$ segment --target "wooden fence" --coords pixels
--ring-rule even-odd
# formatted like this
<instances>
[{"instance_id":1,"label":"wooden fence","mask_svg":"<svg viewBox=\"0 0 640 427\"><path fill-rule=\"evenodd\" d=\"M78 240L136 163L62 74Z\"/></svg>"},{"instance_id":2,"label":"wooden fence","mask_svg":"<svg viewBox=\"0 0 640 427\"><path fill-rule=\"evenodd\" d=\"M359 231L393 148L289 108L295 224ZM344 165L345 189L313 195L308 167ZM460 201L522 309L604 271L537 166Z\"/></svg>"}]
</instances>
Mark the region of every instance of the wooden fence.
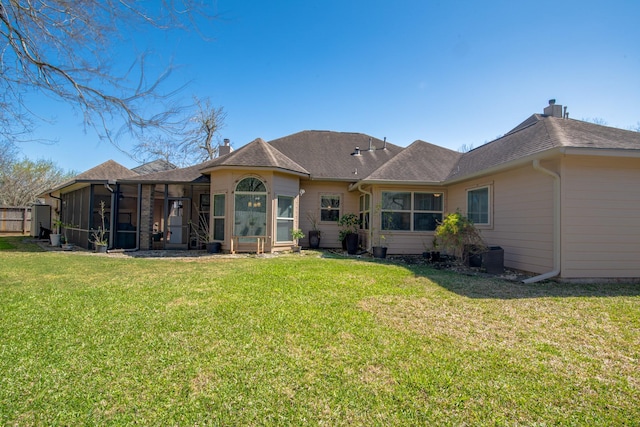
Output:
<instances>
[{"instance_id":1,"label":"wooden fence","mask_svg":"<svg viewBox=\"0 0 640 427\"><path fill-rule=\"evenodd\" d=\"M30 232L31 228L31 207L12 207L0 206L0 233L22 233L24 234Z\"/></svg>"}]
</instances>

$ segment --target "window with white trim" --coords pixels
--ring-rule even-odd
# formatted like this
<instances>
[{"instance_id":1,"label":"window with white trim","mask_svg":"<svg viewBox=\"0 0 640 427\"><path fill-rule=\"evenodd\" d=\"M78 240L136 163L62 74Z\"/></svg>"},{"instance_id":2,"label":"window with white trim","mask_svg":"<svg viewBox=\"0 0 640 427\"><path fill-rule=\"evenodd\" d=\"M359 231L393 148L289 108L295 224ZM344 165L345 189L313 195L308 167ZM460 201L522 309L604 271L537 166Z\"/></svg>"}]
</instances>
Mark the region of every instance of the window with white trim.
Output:
<instances>
[{"instance_id":1,"label":"window with white trim","mask_svg":"<svg viewBox=\"0 0 640 427\"><path fill-rule=\"evenodd\" d=\"M340 217L341 205L341 196L333 194L334 195L320 195L320 205L321 209L320 214L320 220L326 222L337 222Z\"/></svg>"},{"instance_id":2,"label":"window with white trim","mask_svg":"<svg viewBox=\"0 0 640 427\"><path fill-rule=\"evenodd\" d=\"M259 179L254 177L248 177L240 181L236 186L235 195L234 235L239 236L266 236L267 230L266 224L267 218L267 203L266 201L267 193L265 184Z\"/></svg>"},{"instance_id":3,"label":"window with white trim","mask_svg":"<svg viewBox=\"0 0 640 427\"><path fill-rule=\"evenodd\" d=\"M213 209L212 213L213 223L213 239L217 241L224 241L225 227L225 194L213 194Z\"/></svg>"},{"instance_id":4,"label":"window with white trim","mask_svg":"<svg viewBox=\"0 0 640 427\"><path fill-rule=\"evenodd\" d=\"M366 230L370 229L370 194L361 194L360 197L359 215L360 223L360 228Z\"/></svg>"},{"instance_id":5,"label":"window with white trim","mask_svg":"<svg viewBox=\"0 0 640 427\"><path fill-rule=\"evenodd\" d=\"M423 192L382 192L381 215L381 230L388 230L421 231L433 231L437 226L438 222L442 220L443 214L443 193Z\"/></svg>"},{"instance_id":6,"label":"window with white trim","mask_svg":"<svg viewBox=\"0 0 640 427\"><path fill-rule=\"evenodd\" d=\"M490 186L481 187L467 190L467 218L477 225L490 225Z\"/></svg>"},{"instance_id":7,"label":"window with white trim","mask_svg":"<svg viewBox=\"0 0 640 427\"><path fill-rule=\"evenodd\" d=\"M276 242L288 242L292 241L292 233L294 221L294 197L286 196L277 196L277 223Z\"/></svg>"}]
</instances>

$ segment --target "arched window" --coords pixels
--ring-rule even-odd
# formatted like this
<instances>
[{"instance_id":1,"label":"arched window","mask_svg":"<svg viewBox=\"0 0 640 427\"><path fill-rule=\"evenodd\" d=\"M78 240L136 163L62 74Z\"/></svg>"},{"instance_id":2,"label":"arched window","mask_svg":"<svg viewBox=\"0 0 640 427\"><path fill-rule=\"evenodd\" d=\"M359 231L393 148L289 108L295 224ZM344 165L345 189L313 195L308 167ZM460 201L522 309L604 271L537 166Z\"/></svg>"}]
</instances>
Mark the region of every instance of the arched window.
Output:
<instances>
[{"instance_id":1,"label":"arched window","mask_svg":"<svg viewBox=\"0 0 640 427\"><path fill-rule=\"evenodd\" d=\"M243 178L237 185L235 192L235 210L234 235L241 236L266 236L267 224L267 197L266 186L260 179L253 177Z\"/></svg>"}]
</instances>

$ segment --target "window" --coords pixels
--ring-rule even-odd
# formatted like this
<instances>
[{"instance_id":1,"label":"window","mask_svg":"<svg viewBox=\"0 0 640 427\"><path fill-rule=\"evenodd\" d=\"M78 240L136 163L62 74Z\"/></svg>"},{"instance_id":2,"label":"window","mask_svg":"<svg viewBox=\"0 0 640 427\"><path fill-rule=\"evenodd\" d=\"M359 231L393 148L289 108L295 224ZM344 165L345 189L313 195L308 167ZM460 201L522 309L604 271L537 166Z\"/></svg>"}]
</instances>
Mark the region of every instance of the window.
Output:
<instances>
[{"instance_id":1,"label":"window","mask_svg":"<svg viewBox=\"0 0 640 427\"><path fill-rule=\"evenodd\" d=\"M321 204L321 214L320 221L326 221L337 222L340 217L341 199L339 195L321 195L320 206Z\"/></svg>"},{"instance_id":2,"label":"window","mask_svg":"<svg viewBox=\"0 0 640 427\"><path fill-rule=\"evenodd\" d=\"M438 221L442 221L443 211L443 193L402 192L382 192L381 215L381 230L429 231L433 231L437 227Z\"/></svg>"},{"instance_id":3,"label":"window","mask_svg":"<svg viewBox=\"0 0 640 427\"><path fill-rule=\"evenodd\" d=\"M436 229L438 222L442 220L443 212L443 200L442 193L414 193L414 214L413 212L414 225L413 229L416 231L432 231Z\"/></svg>"},{"instance_id":4,"label":"window","mask_svg":"<svg viewBox=\"0 0 640 427\"><path fill-rule=\"evenodd\" d=\"M278 202L277 209L277 229L276 242L285 242L292 241L292 234L294 219L294 197L286 196L278 196L277 201Z\"/></svg>"},{"instance_id":5,"label":"window","mask_svg":"<svg viewBox=\"0 0 640 427\"><path fill-rule=\"evenodd\" d=\"M477 189L467 190L467 216L474 224L481 225L490 225L490 215L489 208L490 204L489 195L489 186L478 188Z\"/></svg>"},{"instance_id":6,"label":"window","mask_svg":"<svg viewBox=\"0 0 640 427\"><path fill-rule=\"evenodd\" d=\"M360 194L360 210L359 214L360 224L360 228L366 230L370 228L369 224L370 220L370 194Z\"/></svg>"},{"instance_id":7,"label":"window","mask_svg":"<svg viewBox=\"0 0 640 427\"><path fill-rule=\"evenodd\" d=\"M219 241L224 241L225 227L225 194L214 194L213 199L213 239Z\"/></svg>"},{"instance_id":8,"label":"window","mask_svg":"<svg viewBox=\"0 0 640 427\"><path fill-rule=\"evenodd\" d=\"M266 190L264 183L257 178L250 177L244 179L238 183L236 187L235 198L234 235L239 236L266 236L266 219L267 215Z\"/></svg>"}]
</instances>

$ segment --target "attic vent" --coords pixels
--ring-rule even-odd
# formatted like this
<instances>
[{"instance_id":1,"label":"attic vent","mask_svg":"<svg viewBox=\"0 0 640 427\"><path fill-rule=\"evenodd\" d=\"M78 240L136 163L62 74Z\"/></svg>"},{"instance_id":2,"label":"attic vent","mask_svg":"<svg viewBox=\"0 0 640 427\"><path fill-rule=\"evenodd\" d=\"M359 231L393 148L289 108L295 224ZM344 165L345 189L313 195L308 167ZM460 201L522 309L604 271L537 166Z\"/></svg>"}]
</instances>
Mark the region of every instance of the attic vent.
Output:
<instances>
[{"instance_id":1,"label":"attic vent","mask_svg":"<svg viewBox=\"0 0 640 427\"><path fill-rule=\"evenodd\" d=\"M353 153L350 154L353 156L361 156L361 151L359 147L357 147L359 146L355 147L355 149Z\"/></svg>"}]
</instances>

